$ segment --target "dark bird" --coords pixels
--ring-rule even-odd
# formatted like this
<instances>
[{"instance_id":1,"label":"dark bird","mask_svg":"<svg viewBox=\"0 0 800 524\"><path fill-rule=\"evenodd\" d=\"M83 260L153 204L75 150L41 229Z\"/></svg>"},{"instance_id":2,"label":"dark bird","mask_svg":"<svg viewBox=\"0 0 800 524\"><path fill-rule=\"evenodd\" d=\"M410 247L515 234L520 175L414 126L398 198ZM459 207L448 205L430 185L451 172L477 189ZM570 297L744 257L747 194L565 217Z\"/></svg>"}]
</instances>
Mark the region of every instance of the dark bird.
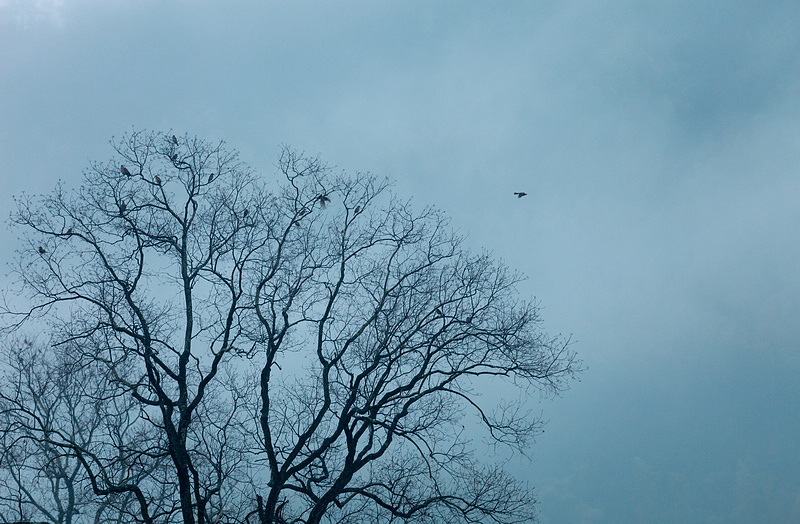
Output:
<instances>
[{"instance_id":1,"label":"dark bird","mask_svg":"<svg viewBox=\"0 0 800 524\"><path fill-rule=\"evenodd\" d=\"M515 195L519 198L521 198L527 195L527 193L523 192L514 192Z\"/></svg>"},{"instance_id":2,"label":"dark bird","mask_svg":"<svg viewBox=\"0 0 800 524\"><path fill-rule=\"evenodd\" d=\"M170 158L172 162L176 162L177 160L178 155L176 154L172 154Z\"/></svg>"},{"instance_id":3,"label":"dark bird","mask_svg":"<svg viewBox=\"0 0 800 524\"><path fill-rule=\"evenodd\" d=\"M246 217L249 215L249 210L247 209L245 209L243 213L243 216Z\"/></svg>"},{"instance_id":4,"label":"dark bird","mask_svg":"<svg viewBox=\"0 0 800 524\"><path fill-rule=\"evenodd\" d=\"M176 145L178 145L178 140L176 136L174 135L172 135L171 139L173 144Z\"/></svg>"},{"instance_id":5,"label":"dark bird","mask_svg":"<svg viewBox=\"0 0 800 524\"><path fill-rule=\"evenodd\" d=\"M71 235L73 233L73 229L71 226L66 232L67 235Z\"/></svg>"},{"instance_id":6,"label":"dark bird","mask_svg":"<svg viewBox=\"0 0 800 524\"><path fill-rule=\"evenodd\" d=\"M157 174L154 178L156 184L161 185L162 182L159 176Z\"/></svg>"},{"instance_id":7,"label":"dark bird","mask_svg":"<svg viewBox=\"0 0 800 524\"><path fill-rule=\"evenodd\" d=\"M356 206L356 208L354 210L354 214L358 214L361 210L361 207L360 206Z\"/></svg>"},{"instance_id":8,"label":"dark bird","mask_svg":"<svg viewBox=\"0 0 800 524\"><path fill-rule=\"evenodd\" d=\"M45 254L47 251L41 246L38 247L38 252L41 254Z\"/></svg>"},{"instance_id":9,"label":"dark bird","mask_svg":"<svg viewBox=\"0 0 800 524\"><path fill-rule=\"evenodd\" d=\"M208 177L207 183L211 183L214 178L214 173L210 173Z\"/></svg>"},{"instance_id":10,"label":"dark bird","mask_svg":"<svg viewBox=\"0 0 800 524\"><path fill-rule=\"evenodd\" d=\"M301 227L301 225L300 221L294 221L294 225L297 227Z\"/></svg>"},{"instance_id":11,"label":"dark bird","mask_svg":"<svg viewBox=\"0 0 800 524\"><path fill-rule=\"evenodd\" d=\"M318 197L318 201L319 201L321 207L324 208L326 207L326 203L329 203L331 200L324 194L323 194Z\"/></svg>"},{"instance_id":12,"label":"dark bird","mask_svg":"<svg viewBox=\"0 0 800 524\"><path fill-rule=\"evenodd\" d=\"M131 172L123 165L121 165L120 168L120 172L124 175L129 177L132 176Z\"/></svg>"}]
</instances>

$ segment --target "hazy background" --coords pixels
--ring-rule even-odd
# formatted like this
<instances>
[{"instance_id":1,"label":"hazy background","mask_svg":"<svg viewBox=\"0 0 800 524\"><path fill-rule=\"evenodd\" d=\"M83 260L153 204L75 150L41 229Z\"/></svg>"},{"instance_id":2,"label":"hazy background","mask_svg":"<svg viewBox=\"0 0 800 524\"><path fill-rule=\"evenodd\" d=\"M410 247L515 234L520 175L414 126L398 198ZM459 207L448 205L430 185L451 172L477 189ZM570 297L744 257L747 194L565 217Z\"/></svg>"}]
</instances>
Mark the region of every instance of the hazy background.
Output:
<instances>
[{"instance_id":1,"label":"hazy background","mask_svg":"<svg viewBox=\"0 0 800 524\"><path fill-rule=\"evenodd\" d=\"M266 176L272 176L281 143L303 150L347 171L369 171L395 179L397 191L421 205L433 204L447 211L475 249L485 248L529 276L520 292L541 300L546 330L572 335L588 370L564 397L535 406L550 422L534 448L534 462L516 472L537 488L542 523L799 523L800 515L800 3L715 1L613 2L588 1L479 3L466 1L402 2L305 2L105 0L0 0L0 214L7 217L14 193L50 191L59 178L74 187L90 161L110 158L109 138L136 127L224 140ZM15 234L2 229L3 263L9 260Z\"/></svg>"}]
</instances>

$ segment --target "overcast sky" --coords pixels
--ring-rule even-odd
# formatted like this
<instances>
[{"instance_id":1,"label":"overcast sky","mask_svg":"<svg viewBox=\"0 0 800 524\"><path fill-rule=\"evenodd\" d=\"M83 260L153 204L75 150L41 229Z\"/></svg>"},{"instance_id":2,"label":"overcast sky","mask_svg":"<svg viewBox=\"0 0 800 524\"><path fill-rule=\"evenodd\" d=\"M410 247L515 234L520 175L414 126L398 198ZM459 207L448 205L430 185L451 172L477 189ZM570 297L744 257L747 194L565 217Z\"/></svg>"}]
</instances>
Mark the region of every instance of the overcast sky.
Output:
<instances>
[{"instance_id":1,"label":"overcast sky","mask_svg":"<svg viewBox=\"0 0 800 524\"><path fill-rule=\"evenodd\" d=\"M7 217L14 193L50 191L59 179L76 186L90 161L111 158L110 138L138 128L226 140L250 164L271 177L281 143L306 151L346 171L368 171L394 179L399 195L444 209L475 250L485 248L529 277L520 291L541 301L545 329L572 335L588 369L565 395L537 406L549 423L534 448L534 462L516 472L537 488L541 523L800 523L800 3L716 1L406 2L305 2L105 0L0 0L0 214ZM8 262L15 233L0 233Z\"/></svg>"}]
</instances>

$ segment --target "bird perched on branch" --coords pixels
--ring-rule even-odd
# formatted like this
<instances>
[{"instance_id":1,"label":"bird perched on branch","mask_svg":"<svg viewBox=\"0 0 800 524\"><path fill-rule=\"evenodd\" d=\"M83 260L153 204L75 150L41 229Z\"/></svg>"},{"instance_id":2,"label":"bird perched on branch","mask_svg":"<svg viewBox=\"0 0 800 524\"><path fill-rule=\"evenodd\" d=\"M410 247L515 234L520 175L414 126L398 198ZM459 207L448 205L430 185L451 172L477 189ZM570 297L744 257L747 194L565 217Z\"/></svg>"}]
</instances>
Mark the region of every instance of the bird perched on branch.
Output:
<instances>
[{"instance_id":1,"label":"bird perched on branch","mask_svg":"<svg viewBox=\"0 0 800 524\"><path fill-rule=\"evenodd\" d=\"M45 254L47 251L41 246L38 247L38 252L41 254Z\"/></svg>"},{"instance_id":2,"label":"bird perched on branch","mask_svg":"<svg viewBox=\"0 0 800 524\"><path fill-rule=\"evenodd\" d=\"M124 175L128 177L132 176L131 172L123 165L121 165L120 168L120 172Z\"/></svg>"},{"instance_id":3,"label":"bird perched on branch","mask_svg":"<svg viewBox=\"0 0 800 524\"><path fill-rule=\"evenodd\" d=\"M326 207L326 203L329 203L331 200L325 194L321 194L318 198L321 207L324 208Z\"/></svg>"},{"instance_id":4,"label":"bird perched on branch","mask_svg":"<svg viewBox=\"0 0 800 524\"><path fill-rule=\"evenodd\" d=\"M209 174L207 182L208 183L212 182L212 181L214 178L214 174L213 172Z\"/></svg>"},{"instance_id":5,"label":"bird perched on branch","mask_svg":"<svg viewBox=\"0 0 800 524\"><path fill-rule=\"evenodd\" d=\"M521 198L527 195L527 193L523 192L514 192L515 195L519 198Z\"/></svg>"},{"instance_id":6,"label":"bird perched on branch","mask_svg":"<svg viewBox=\"0 0 800 524\"><path fill-rule=\"evenodd\" d=\"M118 205L120 212L121 216L126 211L127 207L126 203L122 202L121 201Z\"/></svg>"},{"instance_id":7,"label":"bird perched on branch","mask_svg":"<svg viewBox=\"0 0 800 524\"><path fill-rule=\"evenodd\" d=\"M178 140L176 136L174 135L172 135L171 139L173 144L176 145L178 145Z\"/></svg>"},{"instance_id":8,"label":"bird perched on branch","mask_svg":"<svg viewBox=\"0 0 800 524\"><path fill-rule=\"evenodd\" d=\"M172 162L176 162L178 155L176 154L172 154L170 158L170 159Z\"/></svg>"},{"instance_id":9,"label":"bird perched on branch","mask_svg":"<svg viewBox=\"0 0 800 524\"><path fill-rule=\"evenodd\" d=\"M156 184L161 185L162 182L159 176L157 174L154 178Z\"/></svg>"}]
</instances>

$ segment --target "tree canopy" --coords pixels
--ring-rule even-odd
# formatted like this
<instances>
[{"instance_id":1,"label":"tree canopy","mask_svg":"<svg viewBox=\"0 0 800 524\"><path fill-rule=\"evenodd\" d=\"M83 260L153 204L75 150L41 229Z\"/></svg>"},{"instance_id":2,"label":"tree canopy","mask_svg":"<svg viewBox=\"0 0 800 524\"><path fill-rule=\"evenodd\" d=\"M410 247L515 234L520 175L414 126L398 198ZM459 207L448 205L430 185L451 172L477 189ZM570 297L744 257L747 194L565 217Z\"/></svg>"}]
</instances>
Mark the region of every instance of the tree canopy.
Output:
<instances>
[{"instance_id":1,"label":"tree canopy","mask_svg":"<svg viewBox=\"0 0 800 524\"><path fill-rule=\"evenodd\" d=\"M485 253L470 253L442 213L433 208L418 209L393 195L387 182L369 174L339 174L316 159L285 148L277 164L277 177L267 177L243 163L225 144L153 132L133 132L110 142L117 156L89 167L79 188L58 187L48 195L19 197L11 220L26 238L14 265L18 286L6 294L6 331L36 329L43 333L37 340L6 336L5 384L0 391L5 422L0 503L25 517L73 522L221 523L326 522L519 522L533 520L533 492L506 472L502 461L481 460L475 430L510 453L524 453L542 424L529 407L531 393L554 394L564 389L581 366L566 338L548 336L541 328L537 303L520 299L517 288L522 278ZM26 487L34 486L62 500L60 513ZM34 460L63 468L32 475Z\"/></svg>"}]
</instances>

